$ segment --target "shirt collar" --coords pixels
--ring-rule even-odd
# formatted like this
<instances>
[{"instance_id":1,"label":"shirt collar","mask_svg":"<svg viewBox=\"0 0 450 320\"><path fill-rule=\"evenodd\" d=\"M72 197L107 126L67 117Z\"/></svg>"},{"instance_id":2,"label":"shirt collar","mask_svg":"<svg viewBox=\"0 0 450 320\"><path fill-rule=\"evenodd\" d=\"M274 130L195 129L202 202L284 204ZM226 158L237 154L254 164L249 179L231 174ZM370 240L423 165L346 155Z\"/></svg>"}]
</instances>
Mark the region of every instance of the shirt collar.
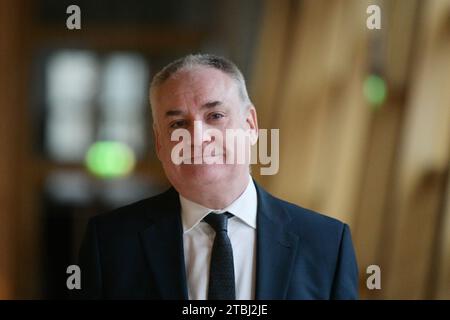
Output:
<instances>
[{"instance_id":1,"label":"shirt collar","mask_svg":"<svg viewBox=\"0 0 450 320\"><path fill-rule=\"evenodd\" d=\"M214 210L203 206L179 195L180 200L183 229L184 233L188 232L196 226L205 216L211 212L219 213L230 212L252 228L256 229L257 199L257 194L255 186L250 175L248 184L243 193L227 207L220 210Z\"/></svg>"}]
</instances>

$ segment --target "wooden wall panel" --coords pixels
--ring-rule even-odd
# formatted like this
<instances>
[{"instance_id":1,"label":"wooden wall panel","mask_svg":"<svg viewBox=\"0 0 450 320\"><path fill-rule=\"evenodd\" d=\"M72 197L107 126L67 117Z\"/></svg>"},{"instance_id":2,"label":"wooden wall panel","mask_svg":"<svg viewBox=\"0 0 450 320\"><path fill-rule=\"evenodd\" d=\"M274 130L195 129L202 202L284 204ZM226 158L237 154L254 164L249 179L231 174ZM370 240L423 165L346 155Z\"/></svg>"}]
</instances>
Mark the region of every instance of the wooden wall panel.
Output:
<instances>
[{"instance_id":1,"label":"wooden wall panel","mask_svg":"<svg viewBox=\"0 0 450 320\"><path fill-rule=\"evenodd\" d=\"M448 88L450 81L450 44L448 31L442 29L446 24L450 10L450 2L438 1L427 1L423 9L423 17L418 42L417 66L412 77L412 85L408 101L408 111L405 117L405 125L397 163L396 192L393 201L393 216L394 234L391 239L392 250L389 257L389 267L387 277L387 298L430 298L427 294L430 285L431 273L435 272L432 259L433 247L437 245L434 236L439 220L439 214L441 199L445 187L443 180L449 163L450 95Z\"/></svg>"},{"instance_id":2,"label":"wooden wall panel","mask_svg":"<svg viewBox=\"0 0 450 320\"><path fill-rule=\"evenodd\" d=\"M23 63L21 59L23 46L23 24L22 13L23 5L21 1L6 1L0 2L0 92L1 99L0 104L0 148L1 152L0 161L0 299L14 298L16 291L16 281L18 262L17 244L20 239L20 230L17 224L17 216L20 211L20 162L22 134L21 129L21 115L23 115L23 92L21 91L23 82Z\"/></svg>"}]
</instances>

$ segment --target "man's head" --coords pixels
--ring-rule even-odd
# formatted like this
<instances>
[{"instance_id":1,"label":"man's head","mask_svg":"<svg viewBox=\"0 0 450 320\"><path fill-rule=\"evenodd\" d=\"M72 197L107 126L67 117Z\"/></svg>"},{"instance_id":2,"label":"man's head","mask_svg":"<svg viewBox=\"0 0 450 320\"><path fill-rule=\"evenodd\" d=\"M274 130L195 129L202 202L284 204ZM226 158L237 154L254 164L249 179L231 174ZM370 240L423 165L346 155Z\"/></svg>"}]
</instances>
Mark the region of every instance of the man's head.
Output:
<instances>
[{"instance_id":1,"label":"man's head","mask_svg":"<svg viewBox=\"0 0 450 320\"><path fill-rule=\"evenodd\" d=\"M172 133L177 129L186 129L192 137L192 157L195 153L195 148L199 147L203 150L213 142L217 143L217 137L208 134L208 130L212 129L223 134L225 140L227 129L235 129L250 130L257 137L257 124L256 111L249 99L246 88L244 79L238 68L231 62L223 58L211 55L190 55L173 62L161 70L153 79L150 89L150 101L152 109L153 121L157 155L162 163L168 179L180 193L198 188L212 187L231 179L240 179L247 181L249 169L249 164L236 163L226 164L201 164L175 164L171 156L173 148L180 142L171 140ZM213 153L213 157L223 157L223 163L234 150L226 149L226 141L223 141L223 150L217 154ZM194 142L195 138L194 133L201 139L201 143L195 147Z\"/></svg>"}]
</instances>

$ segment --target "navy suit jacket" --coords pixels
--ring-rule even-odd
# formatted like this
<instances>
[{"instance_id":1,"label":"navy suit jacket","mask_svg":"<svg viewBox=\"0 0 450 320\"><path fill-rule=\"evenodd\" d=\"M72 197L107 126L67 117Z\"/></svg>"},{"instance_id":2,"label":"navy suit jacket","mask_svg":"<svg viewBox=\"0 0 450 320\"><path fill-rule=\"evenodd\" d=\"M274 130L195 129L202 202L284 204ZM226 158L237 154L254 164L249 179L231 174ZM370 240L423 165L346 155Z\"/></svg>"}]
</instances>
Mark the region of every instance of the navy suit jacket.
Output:
<instances>
[{"instance_id":1,"label":"navy suit jacket","mask_svg":"<svg viewBox=\"0 0 450 320\"><path fill-rule=\"evenodd\" d=\"M81 270L81 290L77 290L77 297L99 299L188 299L184 259L182 222L181 221L179 196L175 189L171 188L164 193L92 218L89 222L80 252L79 263ZM256 292L256 299L356 299L358 295L358 272L349 227L340 221L308 210L276 198L268 193L255 183L257 191Z\"/></svg>"}]
</instances>

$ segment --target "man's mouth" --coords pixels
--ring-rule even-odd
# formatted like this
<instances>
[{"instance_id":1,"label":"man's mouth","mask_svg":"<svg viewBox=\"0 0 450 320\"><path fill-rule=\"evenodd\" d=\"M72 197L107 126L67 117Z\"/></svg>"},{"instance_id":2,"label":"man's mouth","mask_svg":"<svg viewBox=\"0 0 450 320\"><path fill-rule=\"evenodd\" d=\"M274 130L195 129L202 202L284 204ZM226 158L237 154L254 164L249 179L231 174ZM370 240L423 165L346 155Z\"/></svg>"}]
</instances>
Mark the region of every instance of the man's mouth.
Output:
<instances>
[{"instance_id":1,"label":"man's mouth","mask_svg":"<svg viewBox=\"0 0 450 320\"><path fill-rule=\"evenodd\" d=\"M213 155L204 155L197 157L191 156L193 157L188 158L184 158L183 161L184 163L188 161L193 164L195 163L195 161L202 163L203 163L205 159L213 159L221 157L223 157L223 153L219 153L221 154Z\"/></svg>"}]
</instances>

